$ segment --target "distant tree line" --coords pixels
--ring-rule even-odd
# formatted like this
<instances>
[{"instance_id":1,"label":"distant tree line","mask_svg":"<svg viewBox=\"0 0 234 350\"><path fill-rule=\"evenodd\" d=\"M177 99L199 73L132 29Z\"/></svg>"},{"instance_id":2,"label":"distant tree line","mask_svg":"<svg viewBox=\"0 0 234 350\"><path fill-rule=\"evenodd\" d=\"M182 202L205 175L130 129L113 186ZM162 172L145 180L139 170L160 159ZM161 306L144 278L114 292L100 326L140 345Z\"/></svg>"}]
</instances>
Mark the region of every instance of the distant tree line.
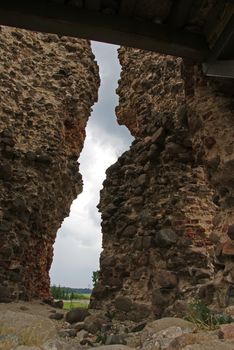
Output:
<instances>
[{"instance_id":1,"label":"distant tree line","mask_svg":"<svg viewBox=\"0 0 234 350\"><path fill-rule=\"evenodd\" d=\"M51 287L51 292L54 299L63 300L68 300L83 299L87 299L89 298L89 294L91 294L92 290L93 289L87 288L77 288L63 287L54 285L52 286Z\"/></svg>"}]
</instances>

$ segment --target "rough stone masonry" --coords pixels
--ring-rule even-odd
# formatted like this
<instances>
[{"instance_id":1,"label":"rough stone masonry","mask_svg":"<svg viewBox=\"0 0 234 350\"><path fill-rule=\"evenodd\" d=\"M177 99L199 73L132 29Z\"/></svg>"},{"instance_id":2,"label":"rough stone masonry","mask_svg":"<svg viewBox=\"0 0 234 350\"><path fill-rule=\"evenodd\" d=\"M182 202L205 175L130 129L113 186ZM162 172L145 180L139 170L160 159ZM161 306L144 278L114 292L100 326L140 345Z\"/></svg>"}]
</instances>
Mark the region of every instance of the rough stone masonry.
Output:
<instances>
[{"instance_id":1,"label":"rough stone masonry","mask_svg":"<svg viewBox=\"0 0 234 350\"><path fill-rule=\"evenodd\" d=\"M134 49L120 48L119 55L122 71L118 89L119 105L116 110L119 123L127 126L135 138L130 150L126 152L107 171L107 177L103 184L99 208L102 214L103 250L100 261L101 265L100 281L93 292L92 307L101 308L105 307L121 320L129 319L137 322L145 318L172 315L182 316L186 308L186 301L196 298L202 299L205 303L219 309L234 303L234 189L234 103L233 98L234 84L232 80L216 80L202 76L200 68L182 59Z\"/></svg>"},{"instance_id":2,"label":"rough stone masonry","mask_svg":"<svg viewBox=\"0 0 234 350\"><path fill-rule=\"evenodd\" d=\"M107 177L103 185L99 207L102 214L103 250L100 261L101 265L100 280L92 295L91 308L106 308L118 318L138 321L147 318L181 314L186 306L184 302L193 297L203 299L206 304L218 308L224 308L234 302L234 220L233 171L234 165L233 138L233 81L212 79L202 76L200 68L182 59L134 49L120 48L119 55L122 71L118 89L120 100L116 112L119 123L127 126L135 138L130 150L124 153L107 171ZM15 298L49 297L49 280L48 273L52 259L52 247L57 230L68 213L71 202L81 190L82 182L78 170L77 160L83 145L86 124L92 104L96 101L99 82L98 71L88 41L33 33L2 27L0 34L1 62L1 98L0 143L1 155L0 172L1 190L0 229L1 233L0 250L0 301L9 301Z\"/></svg>"},{"instance_id":3,"label":"rough stone masonry","mask_svg":"<svg viewBox=\"0 0 234 350\"><path fill-rule=\"evenodd\" d=\"M82 149L85 136L85 127L93 104L96 100L99 83L98 69L88 41L31 32L1 27L0 32L0 146L0 250L0 301L9 301L13 298L29 299L33 297L50 298L49 272L53 255L53 245L57 231L63 220L69 213L71 203L82 190L82 181L77 160Z\"/></svg>"}]
</instances>

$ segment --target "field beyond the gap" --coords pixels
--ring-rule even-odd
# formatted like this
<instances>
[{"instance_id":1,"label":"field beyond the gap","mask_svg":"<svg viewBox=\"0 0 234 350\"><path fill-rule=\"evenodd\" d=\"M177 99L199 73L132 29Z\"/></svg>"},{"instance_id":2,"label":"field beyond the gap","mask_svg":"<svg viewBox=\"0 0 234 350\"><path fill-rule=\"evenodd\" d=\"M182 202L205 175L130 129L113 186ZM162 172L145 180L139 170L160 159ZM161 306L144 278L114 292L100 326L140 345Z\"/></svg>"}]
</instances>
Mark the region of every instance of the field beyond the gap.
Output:
<instances>
[{"instance_id":1,"label":"field beyond the gap","mask_svg":"<svg viewBox=\"0 0 234 350\"><path fill-rule=\"evenodd\" d=\"M87 309L90 301L90 295L85 295L89 297L87 297L83 299L69 300L64 300L63 302L64 304L63 309L68 310L72 310L70 309L76 308Z\"/></svg>"}]
</instances>

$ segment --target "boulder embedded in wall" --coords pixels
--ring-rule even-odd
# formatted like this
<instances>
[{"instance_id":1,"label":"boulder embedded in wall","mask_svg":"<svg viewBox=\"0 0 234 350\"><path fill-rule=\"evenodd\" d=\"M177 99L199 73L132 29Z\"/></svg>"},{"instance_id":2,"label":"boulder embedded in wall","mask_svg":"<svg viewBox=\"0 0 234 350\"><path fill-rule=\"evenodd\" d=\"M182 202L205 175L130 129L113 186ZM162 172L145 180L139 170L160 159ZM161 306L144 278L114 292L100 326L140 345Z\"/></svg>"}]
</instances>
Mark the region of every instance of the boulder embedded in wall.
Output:
<instances>
[{"instance_id":1,"label":"boulder embedded in wall","mask_svg":"<svg viewBox=\"0 0 234 350\"><path fill-rule=\"evenodd\" d=\"M228 227L227 234L231 240L234 240L234 224L233 224Z\"/></svg>"},{"instance_id":2,"label":"boulder embedded in wall","mask_svg":"<svg viewBox=\"0 0 234 350\"><path fill-rule=\"evenodd\" d=\"M165 228L156 233L155 238L155 243L157 247L159 247L164 248L169 247L176 243L178 239L178 237L174 231L172 229L168 228Z\"/></svg>"}]
</instances>

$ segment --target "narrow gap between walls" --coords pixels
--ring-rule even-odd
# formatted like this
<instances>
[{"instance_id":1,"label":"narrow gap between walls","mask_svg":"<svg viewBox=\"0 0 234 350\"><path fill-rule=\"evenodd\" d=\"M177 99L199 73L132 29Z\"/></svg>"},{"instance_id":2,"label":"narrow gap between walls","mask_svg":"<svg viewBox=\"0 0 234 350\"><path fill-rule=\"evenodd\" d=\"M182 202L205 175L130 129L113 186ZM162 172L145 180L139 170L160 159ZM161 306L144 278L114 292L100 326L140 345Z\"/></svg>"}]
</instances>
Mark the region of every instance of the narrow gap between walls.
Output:
<instances>
[{"instance_id":1,"label":"narrow gap between walls","mask_svg":"<svg viewBox=\"0 0 234 350\"><path fill-rule=\"evenodd\" d=\"M96 42L92 42L92 49L98 64L101 81L98 103L94 107L86 129L86 137L83 150L79 159L80 165L80 172L83 178L83 191L72 204L69 217L65 219L58 233L54 247L54 257L52 266L50 271L51 285L58 285L75 288L92 288L92 273L99 269L99 258L101 250L102 237L101 232L101 216L96 207L99 201L99 195L105 176L105 172L108 167L116 162L117 158L126 150L128 149L133 139L126 127L117 125L115 113L115 108L118 103L118 97L115 92L120 74L120 66L117 55L117 46Z\"/></svg>"}]
</instances>

